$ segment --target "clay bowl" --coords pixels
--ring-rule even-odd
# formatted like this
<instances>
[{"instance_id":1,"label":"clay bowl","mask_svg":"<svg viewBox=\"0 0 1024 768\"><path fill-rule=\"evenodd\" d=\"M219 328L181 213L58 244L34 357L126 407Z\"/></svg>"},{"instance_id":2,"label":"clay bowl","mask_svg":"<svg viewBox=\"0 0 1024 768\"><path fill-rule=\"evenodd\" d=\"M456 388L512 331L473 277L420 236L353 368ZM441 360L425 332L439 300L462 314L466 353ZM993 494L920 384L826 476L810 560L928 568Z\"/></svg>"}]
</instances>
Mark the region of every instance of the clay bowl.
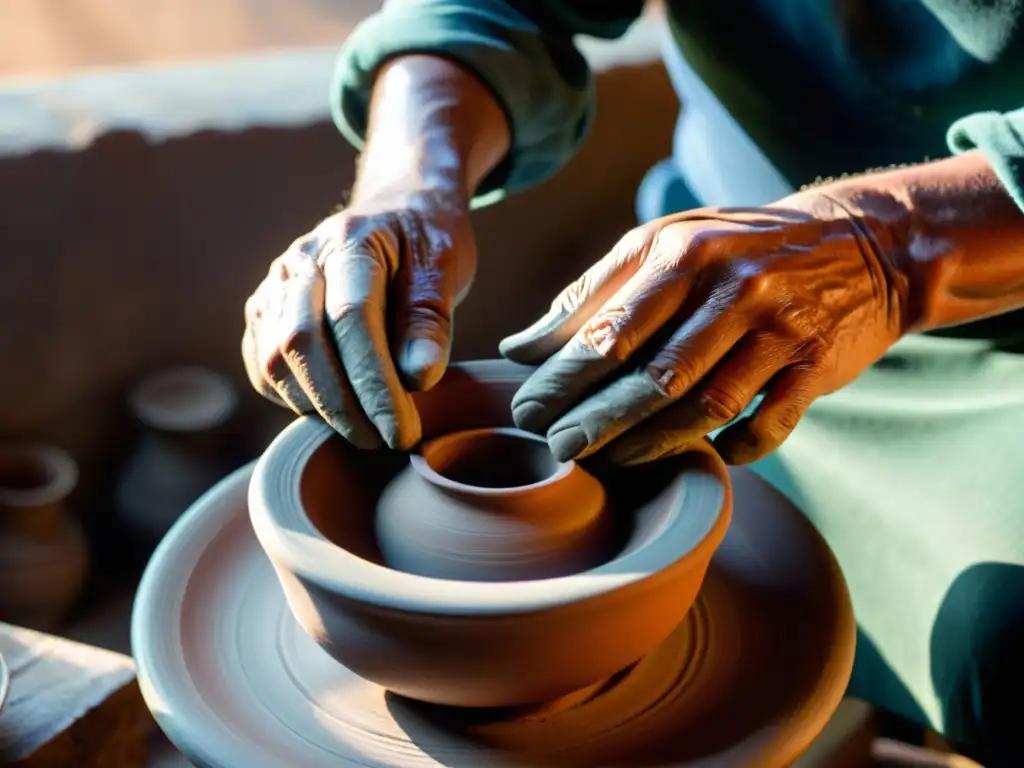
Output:
<instances>
[{"instance_id":1,"label":"clay bowl","mask_svg":"<svg viewBox=\"0 0 1024 768\"><path fill-rule=\"evenodd\" d=\"M429 703L468 707L503 707L547 702L607 679L649 653L679 625L696 599L712 555L726 534L731 514L731 490L725 465L712 449L630 470L557 463L540 440L511 429L510 400L531 369L501 360L455 365L433 390L416 396L425 434L422 449L410 455L354 449L317 418L300 418L283 431L257 463L249 489L250 516L256 536L273 565L292 613L307 633L334 658L361 677L398 694ZM489 461L491 451L514 461ZM511 475L498 482L488 472Z\"/></svg>"}]
</instances>

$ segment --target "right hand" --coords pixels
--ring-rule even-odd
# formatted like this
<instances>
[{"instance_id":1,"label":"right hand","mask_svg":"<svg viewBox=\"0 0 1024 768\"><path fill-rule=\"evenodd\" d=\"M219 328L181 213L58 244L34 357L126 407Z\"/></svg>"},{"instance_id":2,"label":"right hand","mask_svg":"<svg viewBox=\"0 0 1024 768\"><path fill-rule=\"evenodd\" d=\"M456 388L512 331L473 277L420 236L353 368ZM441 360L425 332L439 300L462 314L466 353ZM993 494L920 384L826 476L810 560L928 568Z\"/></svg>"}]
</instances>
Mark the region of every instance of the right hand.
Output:
<instances>
[{"instance_id":1,"label":"right hand","mask_svg":"<svg viewBox=\"0 0 1024 768\"><path fill-rule=\"evenodd\" d=\"M242 352L250 382L262 395L301 414L316 413L351 443L362 448L380 447L382 441L393 449L406 450L420 441L421 425L409 391L430 389L442 376L449 362L453 310L469 288L476 268L476 250L465 200L447 191L393 189L358 198L346 209L326 219L272 262L269 273L246 303Z\"/></svg>"}]
</instances>

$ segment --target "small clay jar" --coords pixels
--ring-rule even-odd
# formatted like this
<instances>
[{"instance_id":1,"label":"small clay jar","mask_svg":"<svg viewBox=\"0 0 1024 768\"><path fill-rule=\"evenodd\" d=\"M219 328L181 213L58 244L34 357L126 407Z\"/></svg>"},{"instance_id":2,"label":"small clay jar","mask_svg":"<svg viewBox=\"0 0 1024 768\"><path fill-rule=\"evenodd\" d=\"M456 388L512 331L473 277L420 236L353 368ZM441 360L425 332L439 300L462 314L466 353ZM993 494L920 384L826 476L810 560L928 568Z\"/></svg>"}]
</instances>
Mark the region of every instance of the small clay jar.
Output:
<instances>
[{"instance_id":1,"label":"small clay jar","mask_svg":"<svg viewBox=\"0 0 1024 768\"><path fill-rule=\"evenodd\" d=\"M190 504L233 467L231 452L222 429L237 409L237 394L231 383L222 375L200 367L177 367L164 370L143 379L130 395L128 404L144 431L133 453L122 469L115 490L116 516L145 549L154 546Z\"/></svg>"},{"instance_id":2,"label":"small clay jar","mask_svg":"<svg viewBox=\"0 0 1024 768\"><path fill-rule=\"evenodd\" d=\"M68 513L65 501L77 484L78 474L76 462L63 450L48 445L15 445L0 447L0 621L44 631L52 631L58 627L82 589L88 574L89 562L87 542L79 523Z\"/></svg>"},{"instance_id":3,"label":"small clay jar","mask_svg":"<svg viewBox=\"0 0 1024 768\"><path fill-rule=\"evenodd\" d=\"M435 578L477 581L514 581L565 576L593 568L610 556L612 527L606 509L606 493L599 481L573 462L561 463L553 457L544 439L513 427L460 431L427 442L410 457L410 465L386 487L377 505L376 536L384 560L391 568Z\"/></svg>"}]
</instances>

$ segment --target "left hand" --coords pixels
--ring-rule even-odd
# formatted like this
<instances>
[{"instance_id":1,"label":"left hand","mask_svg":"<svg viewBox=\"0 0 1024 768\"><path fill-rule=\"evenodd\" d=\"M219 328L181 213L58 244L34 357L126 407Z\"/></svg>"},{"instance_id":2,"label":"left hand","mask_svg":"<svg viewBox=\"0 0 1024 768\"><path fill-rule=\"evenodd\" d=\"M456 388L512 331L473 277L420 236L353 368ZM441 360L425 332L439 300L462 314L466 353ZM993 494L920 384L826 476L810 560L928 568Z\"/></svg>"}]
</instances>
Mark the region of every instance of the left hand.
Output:
<instances>
[{"instance_id":1,"label":"left hand","mask_svg":"<svg viewBox=\"0 0 1024 768\"><path fill-rule=\"evenodd\" d=\"M909 313L904 250L882 218L862 216L853 205L818 189L796 194L768 208L703 209L661 218L632 231L607 255L555 299L549 312L531 327L502 341L501 352L514 361L541 365L516 394L512 404L514 420L521 428L544 433L559 460L582 458L606 447L605 455L621 464L641 463L684 451L738 417L762 391L765 395L753 414L726 428L714 444L728 463L747 463L767 455L785 440L814 399L849 383L906 332Z\"/></svg>"}]
</instances>

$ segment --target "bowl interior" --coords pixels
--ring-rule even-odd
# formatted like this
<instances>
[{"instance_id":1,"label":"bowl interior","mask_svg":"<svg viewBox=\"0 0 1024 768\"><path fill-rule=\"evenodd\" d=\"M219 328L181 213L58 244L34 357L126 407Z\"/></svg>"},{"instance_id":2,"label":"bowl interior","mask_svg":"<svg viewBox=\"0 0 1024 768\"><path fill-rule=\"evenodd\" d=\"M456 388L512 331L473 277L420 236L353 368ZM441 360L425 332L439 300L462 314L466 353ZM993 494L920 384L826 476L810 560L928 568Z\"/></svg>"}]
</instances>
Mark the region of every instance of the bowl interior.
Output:
<instances>
[{"instance_id":1,"label":"bowl interior","mask_svg":"<svg viewBox=\"0 0 1024 768\"><path fill-rule=\"evenodd\" d=\"M301 473L300 495L305 514L320 534L352 555L378 565L384 565L375 537L374 512L380 494L395 475L408 465L409 455L388 450L366 451L354 448L338 436L326 436L310 457ZM689 469L719 474L711 456L696 453L624 470L594 459L580 464L604 485L616 527L611 560L648 545L670 526L681 509L683 490ZM432 391L417 396L424 429L424 442L459 431L514 426L509 409L512 397L522 381L522 375L483 379L455 369ZM483 450L463 461L446 462L443 455L424 457L450 479L483 487L508 487L537 482L557 471L558 465L542 441L533 444L516 437L518 461L510 461L505 469L494 467L497 452L509 448L495 441L493 452ZM681 542L679 555L683 556L690 545Z\"/></svg>"},{"instance_id":2,"label":"bowl interior","mask_svg":"<svg viewBox=\"0 0 1024 768\"><path fill-rule=\"evenodd\" d=\"M545 440L539 436L517 430L499 428L456 432L424 443L420 449L423 465L444 482L478 489L502 491L526 488L546 483L559 475L565 466L556 459L549 449Z\"/></svg>"}]
</instances>

